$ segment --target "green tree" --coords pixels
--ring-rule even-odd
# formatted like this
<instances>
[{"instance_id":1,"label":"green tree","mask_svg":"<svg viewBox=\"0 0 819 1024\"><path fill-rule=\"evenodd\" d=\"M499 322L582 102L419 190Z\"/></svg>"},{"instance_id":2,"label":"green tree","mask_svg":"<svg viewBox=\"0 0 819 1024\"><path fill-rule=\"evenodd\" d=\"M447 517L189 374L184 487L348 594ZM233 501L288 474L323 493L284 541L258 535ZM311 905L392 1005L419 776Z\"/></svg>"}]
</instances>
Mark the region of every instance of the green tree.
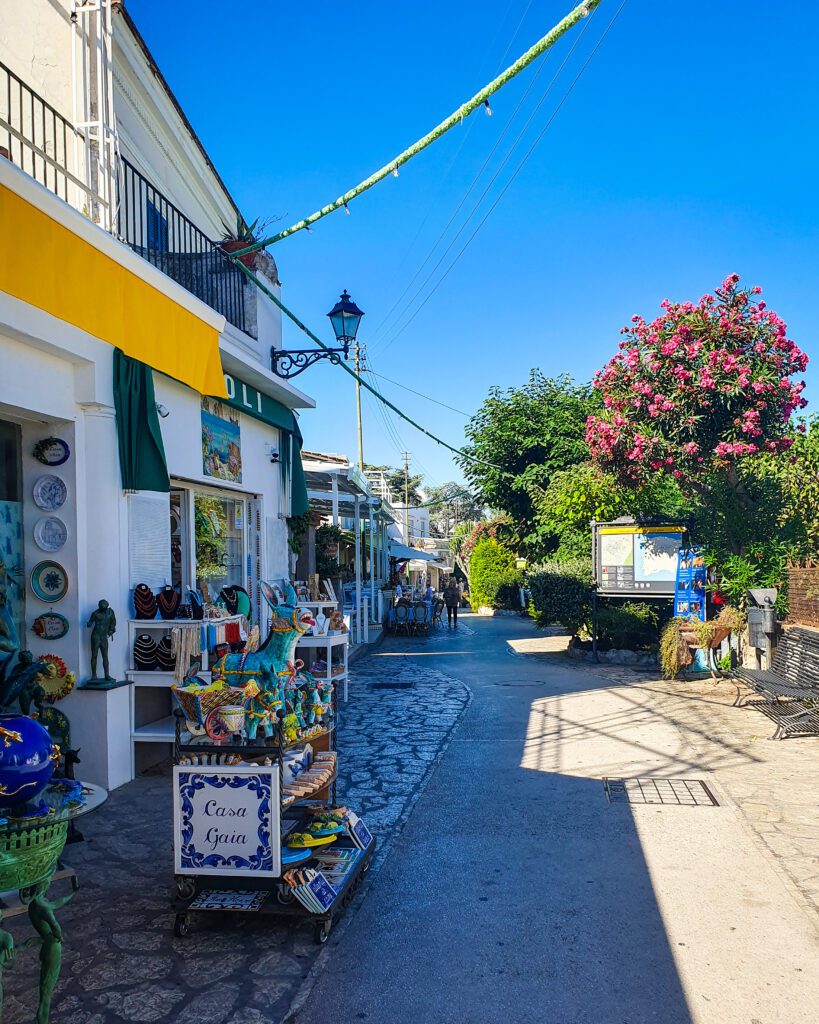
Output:
<instances>
[{"instance_id":1,"label":"green tree","mask_svg":"<svg viewBox=\"0 0 819 1024\"><path fill-rule=\"evenodd\" d=\"M396 467L392 468L386 465L365 464L364 469L383 472L386 478L387 485L396 502L403 505L405 498L405 471L403 467ZM420 492L424 475L409 473L407 477L407 486L409 506L416 506L422 504L423 498Z\"/></svg>"},{"instance_id":2,"label":"green tree","mask_svg":"<svg viewBox=\"0 0 819 1024\"><path fill-rule=\"evenodd\" d=\"M489 508L505 512L513 520L520 539L520 551L531 557L537 557L554 549L554 538L539 520L534 495L545 489L555 474L588 459L588 451L584 439L587 418L600 408L599 397L590 385L576 384L568 374L549 379L536 370L532 370L526 386L504 390L494 387L465 430L469 441L464 450L472 459L459 460L467 479Z\"/></svg>"},{"instance_id":3,"label":"green tree","mask_svg":"<svg viewBox=\"0 0 819 1024\"><path fill-rule=\"evenodd\" d=\"M520 583L521 575L515 568L516 562L514 554L493 538L479 540L473 549L469 564L469 596L471 605L474 611L481 606L496 607L500 589L516 588Z\"/></svg>"},{"instance_id":4,"label":"green tree","mask_svg":"<svg viewBox=\"0 0 819 1024\"><path fill-rule=\"evenodd\" d=\"M471 493L464 485L451 481L442 485L426 488L425 493L425 503L429 504L430 532L432 537L443 538L450 537L460 524L474 522L484 515L484 504L481 498Z\"/></svg>"}]
</instances>

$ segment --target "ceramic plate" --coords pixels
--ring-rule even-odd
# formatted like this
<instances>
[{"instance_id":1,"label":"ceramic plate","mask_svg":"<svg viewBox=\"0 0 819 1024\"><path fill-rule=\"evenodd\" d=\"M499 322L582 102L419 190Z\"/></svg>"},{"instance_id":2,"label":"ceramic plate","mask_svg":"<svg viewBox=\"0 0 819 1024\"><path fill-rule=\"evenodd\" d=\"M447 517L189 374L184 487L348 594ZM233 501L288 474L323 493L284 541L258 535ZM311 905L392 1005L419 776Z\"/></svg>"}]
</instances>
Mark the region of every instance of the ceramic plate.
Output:
<instances>
[{"instance_id":1,"label":"ceramic plate","mask_svg":"<svg viewBox=\"0 0 819 1024\"><path fill-rule=\"evenodd\" d=\"M69 586L68 574L60 564L54 561L47 560L36 564L31 573L30 583L33 593L40 599L46 602L51 603L61 600L67 594Z\"/></svg>"},{"instance_id":2,"label":"ceramic plate","mask_svg":"<svg viewBox=\"0 0 819 1024\"><path fill-rule=\"evenodd\" d=\"M35 525L33 533L35 542L40 549L49 552L59 551L67 541L67 528L65 523L56 516L42 517Z\"/></svg>"},{"instance_id":3,"label":"ceramic plate","mask_svg":"<svg viewBox=\"0 0 819 1024\"><path fill-rule=\"evenodd\" d=\"M341 825L308 833L315 837L321 838L330 836L334 836L342 833L346 830L344 825Z\"/></svg>"},{"instance_id":4,"label":"ceramic plate","mask_svg":"<svg viewBox=\"0 0 819 1024\"><path fill-rule=\"evenodd\" d=\"M36 659L52 666L55 674L47 677L40 677L40 684L45 692L45 700L52 704L64 697L73 689L75 682L75 675L69 671L64 660L54 654L37 655Z\"/></svg>"},{"instance_id":5,"label":"ceramic plate","mask_svg":"<svg viewBox=\"0 0 819 1024\"><path fill-rule=\"evenodd\" d=\"M283 865L297 863L307 859L312 855L311 850L306 848L292 849L284 846L281 851L281 862Z\"/></svg>"},{"instance_id":6,"label":"ceramic plate","mask_svg":"<svg viewBox=\"0 0 819 1024\"><path fill-rule=\"evenodd\" d=\"M69 623L65 616L55 612L48 612L36 617L32 625L32 632L39 637L45 639L58 639L63 637L69 632Z\"/></svg>"},{"instance_id":7,"label":"ceramic plate","mask_svg":"<svg viewBox=\"0 0 819 1024\"><path fill-rule=\"evenodd\" d=\"M326 845L334 841L337 836L334 835L321 838L312 838L306 841L304 846L294 846L292 847L288 846L289 849L296 849L301 850L303 849Z\"/></svg>"},{"instance_id":8,"label":"ceramic plate","mask_svg":"<svg viewBox=\"0 0 819 1024\"><path fill-rule=\"evenodd\" d=\"M70 448L67 442L60 438L54 437L50 437L41 440L36 443L34 450L34 455L37 460L46 465L51 466L58 466L64 464L70 456Z\"/></svg>"},{"instance_id":9,"label":"ceramic plate","mask_svg":"<svg viewBox=\"0 0 819 1024\"><path fill-rule=\"evenodd\" d=\"M36 505L46 511L55 511L63 506L67 497L67 487L63 480L55 475L45 475L37 480L33 489L33 497Z\"/></svg>"}]
</instances>

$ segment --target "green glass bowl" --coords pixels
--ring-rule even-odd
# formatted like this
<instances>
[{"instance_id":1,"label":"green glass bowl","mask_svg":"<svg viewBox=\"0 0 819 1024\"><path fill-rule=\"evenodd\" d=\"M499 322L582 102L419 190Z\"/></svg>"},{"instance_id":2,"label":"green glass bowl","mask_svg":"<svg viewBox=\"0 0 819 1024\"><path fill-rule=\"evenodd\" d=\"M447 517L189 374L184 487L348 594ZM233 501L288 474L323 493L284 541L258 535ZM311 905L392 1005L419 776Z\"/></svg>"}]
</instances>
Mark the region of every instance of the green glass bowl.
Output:
<instances>
[{"instance_id":1,"label":"green glass bowl","mask_svg":"<svg viewBox=\"0 0 819 1024\"><path fill-rule=\"evenodd\" d=\"M57 860L66 842L68 819L64 819L41 824L0 828L0 891L17 890L34 886L48 879L55 869Z\"/></svg>"}]
</instances>

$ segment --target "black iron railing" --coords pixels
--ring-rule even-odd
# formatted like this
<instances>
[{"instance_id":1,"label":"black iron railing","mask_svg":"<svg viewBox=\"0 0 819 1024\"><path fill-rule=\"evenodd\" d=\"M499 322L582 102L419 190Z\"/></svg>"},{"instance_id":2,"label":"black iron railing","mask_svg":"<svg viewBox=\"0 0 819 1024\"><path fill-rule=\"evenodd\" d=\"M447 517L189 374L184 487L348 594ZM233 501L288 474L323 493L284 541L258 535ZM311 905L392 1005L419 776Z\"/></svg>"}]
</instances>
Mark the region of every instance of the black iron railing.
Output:
<instances>
[{"instance_id":1,"label":"black iron railing","mask_svg":"<svg viewBox=\"0 0 819 1024\"><path fill-rule=\"evenodd\" d=\"M40 183L76 208L89 210L97 204L108 205L86 182L87 142L83 134L55 109L38 95L7 67L0 62L0 150L3 155Z\"/></svg>"},{"instance_id":2,"label":"black iron railing","mask_svg":"<svg viewBox=\"0 0 819 1024\"><path fill-rule=\"evenodd\" d=\"M241 330L246 331L244 276L223 254L216 243L211 240L186 217L129 162L122 158L118 218L120 237L137 253L214 309Z\"/></svg>"}]
</instances>

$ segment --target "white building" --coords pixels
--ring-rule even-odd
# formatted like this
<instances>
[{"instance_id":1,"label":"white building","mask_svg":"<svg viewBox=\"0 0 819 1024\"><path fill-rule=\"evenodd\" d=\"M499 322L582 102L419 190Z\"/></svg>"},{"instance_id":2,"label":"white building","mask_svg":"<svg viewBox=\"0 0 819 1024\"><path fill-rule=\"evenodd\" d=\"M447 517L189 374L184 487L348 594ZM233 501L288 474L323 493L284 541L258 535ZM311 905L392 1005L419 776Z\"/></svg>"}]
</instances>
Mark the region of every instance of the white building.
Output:
<instances>
[{"instance_id":1,"label":"white building","mask_svg":"<svg viewBox=\"0 0 819 1024\"><path fill-rule=\"evenodd\" d=\"M102 597L110 602L119 623L111 649L111 674L129 684L106 690L76 689L57 706L70 717L73 746L82 748L82 777L112 788L128 781L139 768L170 754L170 679L145 679L131 669L133 588L140 583L206 590L213 598L225 584L245 587L258 616L258 580L290 576L286 517L302 509L304 490L295 410L311 408L314 401L270 371L270 347L281 345L280 313L213 244L239 216L238 209L123 6L106 0L85 6L66 0L4 2L0 58L0 346L0 577L24 649L59 656L82 682L90 676L87 619ZM42 640L31 629L46 611L61 615L69 627L63 637ZM280 288L274 260L263 253L254 270L276 295ZM34 447L52 437L67 458L38 461Z\"/></svg>"}]
</instances>

